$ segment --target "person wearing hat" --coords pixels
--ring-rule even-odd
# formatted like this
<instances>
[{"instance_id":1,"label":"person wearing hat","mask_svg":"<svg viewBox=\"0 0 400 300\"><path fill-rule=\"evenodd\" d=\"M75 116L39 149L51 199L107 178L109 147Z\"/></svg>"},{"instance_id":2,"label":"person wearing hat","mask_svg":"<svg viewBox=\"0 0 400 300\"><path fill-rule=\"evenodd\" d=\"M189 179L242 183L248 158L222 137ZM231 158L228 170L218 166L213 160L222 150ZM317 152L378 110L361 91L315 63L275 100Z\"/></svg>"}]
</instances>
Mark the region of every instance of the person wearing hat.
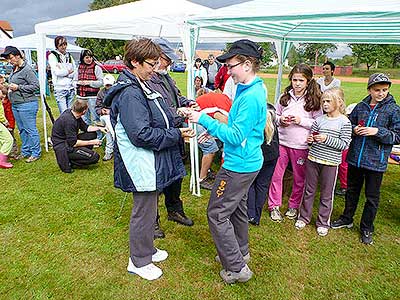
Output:
<instances>
[{"instance_id":1,"label":"person wearing hat","mask_svg":"<svg viewBox=\"0 0 400 300\"><path fill-rule=\"evenodd\" d=\"M106 141L105 154L102 161L107 161L112 159L113 155L114 141L115 134L111 124L110 117L110 106L106 106L103 101L108 91L112 86L115 82L115 77L111 74L106 74L103 79L103 88L98 92L97 96L95 109L97 114L100 116L100 120L105 126L107 130L106 137Z\"/></svg>"},{"instance_id":2,"label":"person wearing hat","mask_svg":"<svg viewBox=\"0 0 400 300\"><path fill-rule=\"evenodd\" d=\"M148 86L153 90L161 94L163 99L168 106L174 118L174 127L178 128L183 126L183 118L177 115L177 109L195 104L195 102L190 100L183 96L181 94L173 79L169 76L167 69L173 62L178 60L178 57L168 41L162 38L158 38L153 40L161 49L159 63L150 79L147 82ZM162 190L165 196L165 205L167 209L168 216L168 220L173 221L186 226L192 226L194 223L192 219L186 216L180 196L182 183L183 178L180 178ZM164 238L165 236L164 232L160 229L159 214L157 213L156 227L155 234L155 238ZM184 154L184 144L183 139L180 139L179 145L180 143L181 154Z\"/></svg>"},{"instance_id":3,"label":"person wearing hat","mask_svg":"<svg viewBox=\"0 0 400 300\"><path fill-rule=\"evenodd\" d=\"M51 51L48 57L48 63L51 69L52 81L54 89L54 94L58 107L60 114L65 110L72 107L75 95L75 90L73 84L73 78L75 66L74 60L71 54L67 50L67 39L63 36L57 36L54 40L56 50Z\"/></svg>"},{"instance_id":4,"label":"person wearing hat","mask_svg":"<svg viewBox=\"0 0 400 300\"><path fill-rule=\"evenodd\" d=\"M36 119L39 107L38 100L39 82L33 69L23 58L22 53L15 47L8 45L0 56L7 59L9 63L13 66L13 70L9 77L8 97L12 104L12 109L18 128L22 144L21 149L21 153L16 159L20 159L26 158L26 162L29 163L33 162L39 159L41 154L40 138L36 123Z\"/></svg>"},{"instance_id":5,"label":"person wearing hat","mask_svg":"<svg viewBox=\"0 0 400 300\"><path fill-rule=\"evenodd\" d=\"M263 164L263 157L261 146L264 140L264 129L266 124L267 108L267 97L263 82L256 74L262 57L262 49L258 44L246 39L235 41L227 52L216 59L221 62L225 63L232 78L237 85L237 91L230 110L227 124L221 123L204 113L192 110L189 114L189 120L205 127L209 134L218 138L224 143L224 162L216 177L209 201L207 212L209 226L218 254L216 260L221 262L223 268L219 274L226 283L244 282L249 281L253 274L247 264L250 258L248 236L247 195L250 185L256 177Z\"/></svg>"},{"instance_id":6,"label":"person wearing hat","mask_svg":"<svg viewBox=\"0 0 400 300\"><path fill-rule=\"evenodd\" d=\"M374 73L369 78L367 88L369 95L357 104L349 116L353 129L353 136L349 149L347 158L348 166L348 184L345 199L345 208L343 214L336 220L331 223L331 228L335 229L344 228L351 228L353 225L353 218L357 208L362 187L365 181L365 194L366 200L361 218L360 226L361 242L368 245L373 243L372 235L374 231L374 223L380 199L380 189L384 173L387 168L388 159L393 145L400 143L400 108L396 103L394 98L389 92L391 82L388 76L382 73Z\"/></svg>"}]
</instances>

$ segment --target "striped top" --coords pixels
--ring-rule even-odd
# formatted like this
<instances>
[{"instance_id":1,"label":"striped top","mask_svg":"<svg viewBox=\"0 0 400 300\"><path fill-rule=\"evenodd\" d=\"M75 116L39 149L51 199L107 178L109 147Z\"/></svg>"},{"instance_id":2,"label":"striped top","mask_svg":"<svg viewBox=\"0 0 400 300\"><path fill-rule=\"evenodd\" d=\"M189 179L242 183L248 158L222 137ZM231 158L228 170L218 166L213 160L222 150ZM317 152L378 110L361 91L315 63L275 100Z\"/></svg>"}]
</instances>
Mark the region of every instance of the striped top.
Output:
<instances>
[{"instance_id":1,"label":"striped top","mask_svg":"<svg viewBox=\"0 0 400 300\"><path fill-rule=\"evenodd\" d=\"M325 134L327 137L326 141L322 143L313 142L309 152L308 159L314 162L326 165L335 166L340 165L342 158L342 151L348 148L351 140L352 127L348 118L343 115L334 118L324 115L317 118L311 126L311 133Z\"/></svg>"}]
</instances>

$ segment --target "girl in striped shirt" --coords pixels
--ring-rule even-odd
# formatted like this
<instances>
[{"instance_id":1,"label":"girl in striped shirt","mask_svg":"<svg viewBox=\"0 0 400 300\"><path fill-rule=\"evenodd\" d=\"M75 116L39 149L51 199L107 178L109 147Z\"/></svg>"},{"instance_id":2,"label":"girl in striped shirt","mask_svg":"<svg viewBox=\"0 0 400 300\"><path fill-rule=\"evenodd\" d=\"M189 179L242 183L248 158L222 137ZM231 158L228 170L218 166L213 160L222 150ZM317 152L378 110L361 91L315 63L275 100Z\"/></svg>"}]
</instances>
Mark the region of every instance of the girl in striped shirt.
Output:
<instances>
[{"instance_id":1,"label":"girl in striped shirt","mask_svg":"<svg viewBox=\"0 0 400 300\"><path fill-rule=\"evenodd\" d=\"M316 223L318 235L323 236L327 235L330 225L330 218L333 206L333 198L339 164L341 163L342 151L348 148L351 138L352 126L345 114L344 94L340 88L332 88L324 92L322 96L322 108L326 114L317 118L311 128L311 134L306 141L311 145L306 164L306 168L305 187L299 213L298 219L295 224L296 229L302 229L310 222L312 214L314 199L318 184L320 180L320 204Z\"/></svg>"}]
</instances>

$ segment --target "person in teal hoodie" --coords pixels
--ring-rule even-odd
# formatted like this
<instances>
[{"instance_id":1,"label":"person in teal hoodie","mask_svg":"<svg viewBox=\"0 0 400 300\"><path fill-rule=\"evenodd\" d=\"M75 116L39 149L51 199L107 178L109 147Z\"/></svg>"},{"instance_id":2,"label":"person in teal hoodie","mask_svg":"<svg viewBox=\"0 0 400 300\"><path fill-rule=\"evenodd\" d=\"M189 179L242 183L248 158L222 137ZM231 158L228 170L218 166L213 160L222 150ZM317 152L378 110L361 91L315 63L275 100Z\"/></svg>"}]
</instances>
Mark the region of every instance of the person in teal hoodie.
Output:
<instances>
[{"instance_id":1,"label":"person in teal hoodie","mask_svg":"<svg viewBox=\"0 0 400 300\"><path fill-rule=\"evenodd\" d=\"M228 52L218 57L218 61L226 63L229 73L237 86L237 91L228 118L228 124L221 123L204 113L193 111L189 112L189 121L201 124L209 134L221 140L224 144L224 162L216 177L211 193L207 212L209 227L218 253L216 260L222 264L223 268L219 274L226 283L246 282L254 275L247 265L250 258L248 239L247 194L251 184L257 175L263 164L263 157L261 146L264 140L264 131L267 113L266 90L262 80L256 76L262 54L262 48L257 44L249 40L240 40L233 43Z\"/></svg>"}]
</instances>

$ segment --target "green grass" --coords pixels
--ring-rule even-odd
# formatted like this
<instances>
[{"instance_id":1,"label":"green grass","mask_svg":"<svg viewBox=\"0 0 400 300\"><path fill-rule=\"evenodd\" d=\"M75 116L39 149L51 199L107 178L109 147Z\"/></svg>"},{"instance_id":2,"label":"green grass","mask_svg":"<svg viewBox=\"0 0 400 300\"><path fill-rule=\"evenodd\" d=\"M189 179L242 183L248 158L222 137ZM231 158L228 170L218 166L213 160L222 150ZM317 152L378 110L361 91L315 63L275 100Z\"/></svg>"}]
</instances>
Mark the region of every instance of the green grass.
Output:
<instances>
[{"instance_id":1,"label":"green grass","mask_svg":"<svg viewBox=\"0 0 400 300\"><path fill-rule=\"evenodd\" d=\"M324 238L318 237L313 224L302 231L294 230L293 221L286 220L281 224L272 223L264 211L261 227L250 227L251 268L255 274L254 278L246 284L224 285L219 277L220 266L214 261L215 251L206 221L206 210L209 193L203 192L202 198L192 197L188 191L188 177L185 178L182 196L187 215L194 219L195 225L191 228L180 226L166 220L166 210L161 198L160 203L161 224L167 235L166 239L156 241L156 246L168 250L170 255L167 261L159 264L165 273L161 279L151 283L126 273L128 254L128 226L133 197L129 194L119 217L118 213L126 195L113 187L113 162L100 163L88 170L77 170L72 174L63 174L57 167L52 150L32 165L19 160L13 169L0 171L0 299L351 299L398 299L399 294L400 220L400 167L391 165L384 177L380 207L376 221L375 244L366 248L358 240L358 229L332 231ZM349 98L360 99L365 93L364 84L346 84L344 88ZM337 218L342 211L344 202L343 198L335 198L333 218ZM177 82L184 92L185 75L175 74ZM274 81L266 80L269 91L274 91ZM357 225L360 219L360 207L354 219ZM54 100L50 100L53 111L57 111ZM360 206L365 202L362 195ZM396 95L399 89L395 86Z\"/></svg>"}]
</instances>

